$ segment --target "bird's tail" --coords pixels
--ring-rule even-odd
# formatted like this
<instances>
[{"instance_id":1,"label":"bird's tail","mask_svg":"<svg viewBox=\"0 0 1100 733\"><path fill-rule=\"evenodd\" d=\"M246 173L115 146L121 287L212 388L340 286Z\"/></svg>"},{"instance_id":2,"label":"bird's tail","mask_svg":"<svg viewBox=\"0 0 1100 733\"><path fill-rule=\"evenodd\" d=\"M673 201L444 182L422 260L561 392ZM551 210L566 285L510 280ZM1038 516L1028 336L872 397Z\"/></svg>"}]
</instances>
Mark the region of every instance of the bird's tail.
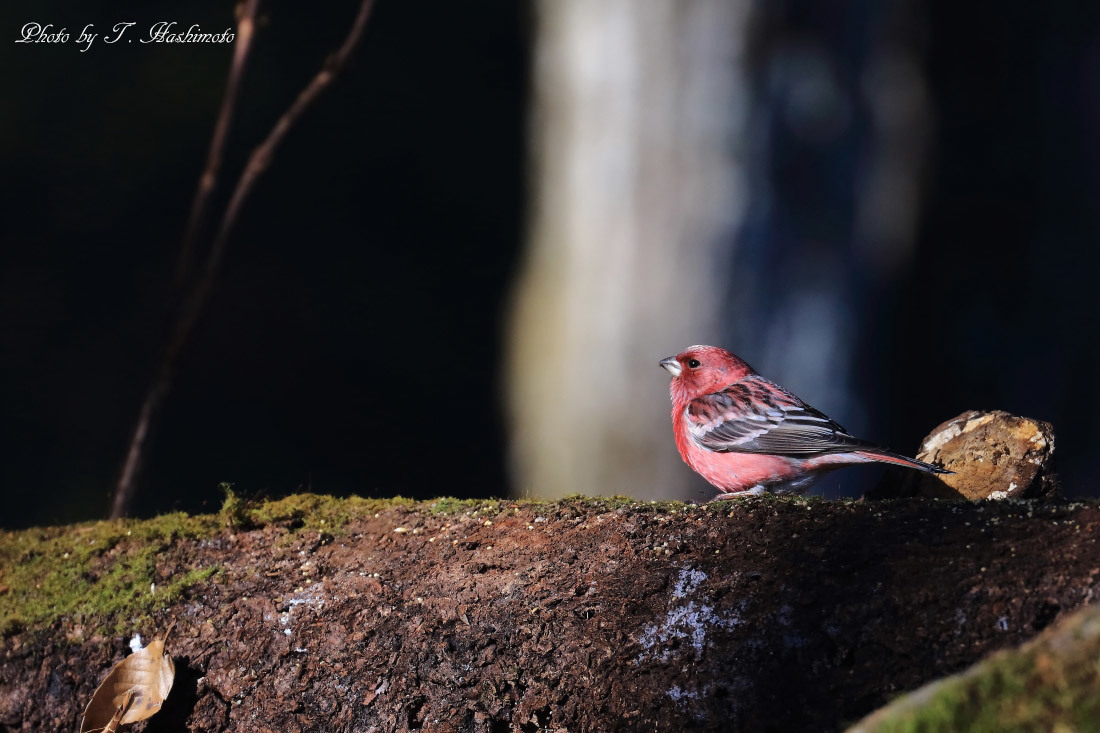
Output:
<instances>
[{"instance_id":1,"label":"bird's tail","mask_svg":"<svg viewBox=\"0 0 1100 733\"><path fill-rule=\"evenodd\" d=\"M933 474L953 474L953 472L943 468L911 458L883 449L874 449L859 451L860 455L873 461L906 467Z\"/></svg>"}]
</instances>

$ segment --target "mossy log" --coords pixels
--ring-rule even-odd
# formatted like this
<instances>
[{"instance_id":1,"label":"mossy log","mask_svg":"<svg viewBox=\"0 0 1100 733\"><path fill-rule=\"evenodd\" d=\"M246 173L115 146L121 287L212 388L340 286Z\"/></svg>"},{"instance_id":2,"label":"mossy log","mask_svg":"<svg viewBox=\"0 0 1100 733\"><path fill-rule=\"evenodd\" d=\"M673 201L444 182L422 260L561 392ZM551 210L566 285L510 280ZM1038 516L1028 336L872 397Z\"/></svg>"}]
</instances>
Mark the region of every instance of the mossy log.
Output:
<instances>
[{"instance_id":1,"label":"mossy log","mask_svg":"<svg viewBox=\"0 0 1100 733\"><path fill-rule=\"evenodd\" d=\"M848 733L903 733L912 731L1100 731L1100 607L1090 606L1071 615L1021 647L1003 651L959 674L938 680L900 698L857 724Z\"/></svg>"},{"instance_id":2,"label":"mossy log","mask_svg":"<svg viewBox=\"0 0 1100 733\"><path fill-rule=\"evenodd\" d=\"M149 638L175 623L168 650L176 659L177 681L162 711L141 726L146 730L336 731L741 730L837 730L906 691L964 668L995 650L1020 644L1100 590L1100 504L1082 503L892 501L860 502L762 498L694 505L575 498L558 502L380 502L301 496L253 507L231 500L221 515L103 523L0 534L0 729L75 730L83 706L135 631Z\"/></svg>"}]
</instances>

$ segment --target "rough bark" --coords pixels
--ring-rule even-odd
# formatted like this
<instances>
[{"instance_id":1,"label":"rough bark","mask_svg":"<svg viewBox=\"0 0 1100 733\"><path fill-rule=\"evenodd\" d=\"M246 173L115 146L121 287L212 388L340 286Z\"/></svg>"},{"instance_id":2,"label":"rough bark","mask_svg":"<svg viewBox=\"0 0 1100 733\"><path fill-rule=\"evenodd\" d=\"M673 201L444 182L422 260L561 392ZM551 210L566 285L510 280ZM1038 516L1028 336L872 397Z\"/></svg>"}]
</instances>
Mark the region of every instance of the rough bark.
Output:
<instances>
[{"instance_id":1,"label":"rough bark","mask_svg":"<svg viewBox=\"0 0 1100 733\"><path fill-rule=\"evenodd\" d=\"M557 730L833 730L859 719L897 694L969 665L989 652L1026 641L1062 614L1091 600L1100 586L1100 505L1014 502L950 503L925 500L853 503L763 498L697 506L576 499L552 504L504 502L473 505L348 503L325 526L307 513L226 510L229 525L261 523L252 529L226 528L220 518L189 538L171 531L148 576L128 579L138 591L196 569L218 567L219 574L188 589L144 621L70 613L42 625L11 626L0 644L0 728L11 730L74 729L84 704L112 663L124 656L129 632L155 633L175 622L169 653L176 657L177 682L164 708L143 730L516 731ZM32 590L4 584L19 576L16 565L33 561L27 532L0 535L0 605ZM143 523L130 523L81 575L105 574L142 534ZM85 542L87 526L60 532L60 541ZM121 621L126 635L105 632Z\"/></svg>"}]
</instances>

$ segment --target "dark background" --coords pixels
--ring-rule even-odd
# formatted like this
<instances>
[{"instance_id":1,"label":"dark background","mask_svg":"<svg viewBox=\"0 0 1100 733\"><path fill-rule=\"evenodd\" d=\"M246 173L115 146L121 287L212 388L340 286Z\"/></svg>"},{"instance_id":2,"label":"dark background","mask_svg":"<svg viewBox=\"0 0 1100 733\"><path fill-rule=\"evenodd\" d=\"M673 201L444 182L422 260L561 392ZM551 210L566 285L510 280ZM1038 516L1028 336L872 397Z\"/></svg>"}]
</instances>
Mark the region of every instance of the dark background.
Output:
<instances>
[{"instance_id":1,"label":"dark background","mask_svg":"<svg viewBox=\"0 0 1100 733\"><path fill-rule=\"evenodd\" d=\"M520 241L526 40L521 8L509 2L480 3L477 7L380 2L351 67L294 129L242 214L219 284L186 354L151 450L135 513L219 502L218 481L233 481L244 494L298 489L387 495L420 491L485 495L506 493L496 389L498 314ZM15 503L2 512L4 525L75 520L102 515L165 332L168 293L182 232L221 97L232 46L133 44L78 49L75 45L6 48L17 90L7 101L3 157L8 185L0 275L3 303L2 486ZM333 2L322 7L270 1L254 50L224 170L234 180L247 155L346 35L359 3ZM24 14L73 29L92 21L102 30L120 19L139 21L130 32L167 17L219 31L232 20L228 2L90 11L71 3ZM431 437L421 432L430 414L440 420Z\"/></svg>"},{"instance_id":2,"label":"dark background","mask_svg":"<svg viewBox=\"0 0 1100 733\"><path fill-rule=\"evenodd\" d=\"M215 293L188 349L153 443L134 514L217 506L221 480L243 493L276 495L303 488L332 493L482 496L508 493L499 387L503 311L522 248L532 8L520 3L381 2L349 69L293 130L244 210ZM867 273L842 230L806 243L796 230L765 222L754 241L787 263L829 251L850 264L842 279L858 338L855 378L873 400L866 433L906 451L937 422L970 408L1000 408L1055 423L1060 463L1070 494L1097 494L1100 345L1096 284L1100 227L1100 4L1010 2L967 5L935 1L923 7L919 40L933 126L912 264L884 282ZM0 221L0 525L10 527L102 517L169 319L168 294L179 243L222 93L232 46L139 44L25 45L12 43L26 21L50 22L74 35L88 22L100 32L119 20L137 21L132 33L164 19L216 32L231 24L230 3L148 3L109 8L65 2L5 5L0 61L6 71L0 128L4 215ZM231 182L250 151L345 35L358 4L343 0L320 6L267 2L223 171ZM858 144L826 157L772 134L750 185L778 190L787 222L844 207L848 188L819 197L815 180L844 181L844 155L859 157ZM817 36L842 67L858 68L872 5L789 3L772 13L756 52L788 34ZM740 263L765 288L783 292L767 256ZM767 85L756 83L753 104L768 108ZM749 75L759 83L766 71L750 64Z\"/></svg>"}]
</instances>

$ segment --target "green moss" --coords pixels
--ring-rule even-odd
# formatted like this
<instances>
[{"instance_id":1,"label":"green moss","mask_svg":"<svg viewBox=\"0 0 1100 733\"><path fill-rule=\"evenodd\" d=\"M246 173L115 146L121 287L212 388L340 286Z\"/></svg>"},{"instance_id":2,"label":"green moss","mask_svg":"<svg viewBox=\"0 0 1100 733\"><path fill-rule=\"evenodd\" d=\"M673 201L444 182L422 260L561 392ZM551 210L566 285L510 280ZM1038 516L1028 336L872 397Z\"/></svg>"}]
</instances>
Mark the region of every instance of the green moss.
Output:
<instances>
[{"instance_id":1,"label":"green moss","mask_svg":"<svg viewBox=\"0 0 1100 733\"><path fill-rule=\"evenodd\" d=\"M591 502L604 509L611 510L642 505L643 503L631 497L620 495L615 495L608 497L568 497L573 498L586 499ZM682 504L679 502L673 502L677 504Z\"/></svg>"},{"instance_id":2,"label":"green moss","mask_svg":"<svg viewBox=\"0 0 1100 733\"><path fill-rule=\"evenodd\" d=\"M673 513L700 508L704 505L693 504L681 501L645 501L619 495L607 497L603 496L591 497L580 495L569 495L562 499L544 503L544 506L552 508L563 508L584 510L591 509L610 511L628 508L637 513Z\"/></svg>"},{"instance_id":3,"label":"green moss","mask_svg":"<svg viewBox=\"0 0 1100 733\"><path fill-rule=\"evenodd\" d=\"M554 504L578 505L582 507L592 507L607 510L614 510L628 507L641 512L651 511L658 512L677 511L688 506L694 506L681 501L643 501L620 495L606 497L602 496L592 497L581 495L569 495Z\"/></svg>"},{"instance_id":4,"label":"green moss","mask_svg":"<svg viewBox=\"0 0 1100 733\"><path fill-rule=\"evenodd\" d=\"M382 499L366 499L356 496L341 498L310 493L296 494L270 501L246 500L236 495L228 485L223 485L226 495L220 514L226 527L234 530L255 528L273 524L290 523L292 529L303 529L315 531L338 531L353 520L369 517L378 512L399 507L411 508L417 505L415 501L401 497Z\"/></svg>"},{"instance_id":5,"label":"green moss","mask_svg":"<svg viewBox=\"0 0 1100 733\"><path fill-rule=\"evenodd\" d=\"M146 521L120 520L85 524L61 528L39 528L0 533L0 634L6 635L24 628L42 629L63 616L77 622L94 618L113 618L115 625L109 631L170 605L204 573L207 579L215 569L201 568L185 573L153 591L156 557L178 539L210 536L219 529L215 518L208 516L191 517L181 512Z\"/></svg>"},{"instance_id":6,"label":"green moss","mask_svg":"<svg viewBox=\"0 0 1100 733\"><path fill-rule=\"evenodd\" d=\"M448 497L440 497L425 502L425 506L432 515L439 516L448 516L466 513L499 511L502 501L494 499L459 499Z\"/></svg>"},{"instance_id":7,"label":"green moss","mask_svg":"<svg viewBox=\"0 0 1100 733\"><path fill-rule=\"evenodd\" d=\"M559 499L548 499L526 498L514 500L486 499L457 499L449 497L441 497L425 501L422 505L432 514L438 516L448 516L460 514L485 515L515 509L534 511L537 514L548 514L565 510L592 510L611 511L628 507L641 512L661 512L678 511L694 505L676 501L649 502L618 495L609 497L601 496L591 497L574 493Z\"/></svg>"},{"instance_id":8,"label":"green moss","mask_svg":"<svg viewBox=\"0 0 1100 733\"><path fill-rule=\"evenodd\" d=\"M767 506L789 505L798 507L802 507L826 504L832 508L859 505L858 501L843 498L830 500L820 496L813 495L807 496L792 494L783 495L768 493L758 495L732 498L714 501L701 505L711 510L726 511L737 508L757 508Z\"/></svg>"},{"instance_id":9,"label":"green moss","mask_svg":"<svg viewBox=\"0 0 1100 733\"><path fill-rule=\"evenodd\" d=\"M239 497L232 489L232 484L223 483L219 486L225 494L225 499L219 513L226 527L232 530L237 530L246 528L250 520L248 515L249 509L249 502Z\"/></svg>"},{"instance_id":10,"label":"green moss","mask_svg":"<svg viewBox=\"0 0 1100 733\"><path fill-rule=\"evenodd\" d=\"M168 578L156 577L156 558L180 540L209 538L224 530L235 532L277 524L288 530L280 540L293 541L297 530L339 533L352 521L366 519L386 510L421 511L438 516L461 514L490 517L502 512L527 511L550 517L570 517L593 511L613 511L626 508L636 512L665 514L704 510L706 506L672 502L644 502L620 496L604 497L570 496L560 500L436 499L418 503L401 497L388 499L338 498L314 494L297 494L270 502L240 498L227 483L225 500L218 514L191 517L180 512L148 520L118 520L0 533L0 636L22 629L44 630L60 618L109 634L127 630L150 615L175 603L189 588L212 579L219 569L213 566L185 569Z\"/></svg>"},{"instance_id":11,"label":"green moss","mask_svg":"<svg viewBox=\"0 0 1100 733\"><path fill-rule=\"evenodd\" d=\"M238 496L225 484L226 499L218 515L189 516L179 512L148 520L105 521L58 528L40 528L0 533L0 635L9 635L22 629L43 630L62 617L75 624L94 623L103 634L125 631L151 614L175 603L189 588L211 579L219 570L216 566L193 568L164 579L156 578L156 558L178 540L207 538L226 528L234 531L278 523L292 523L291 529L339 532L349 521L397 507L412 507L415 503L407 499L368 500L357 497L341 499L313 494L300 494L269 502L248 501Z\"/></svg>"},{"instance_id":12,"label":"green moss","mask_svg":"<svg viewBox=\"0 0 1100 733\"><path fill-rule=\"evenodd\" d=\"M966 673L945 679L903 698L860 726L857 730L879 733L929 733L941 731L972 731L976 733L998 733L1002 731L1043 731L1060 730L1084 732L1100 730L1100 610L1087 609L1055 630L1020 649L1001 652Z\"/></svg>"}]
</instances>

